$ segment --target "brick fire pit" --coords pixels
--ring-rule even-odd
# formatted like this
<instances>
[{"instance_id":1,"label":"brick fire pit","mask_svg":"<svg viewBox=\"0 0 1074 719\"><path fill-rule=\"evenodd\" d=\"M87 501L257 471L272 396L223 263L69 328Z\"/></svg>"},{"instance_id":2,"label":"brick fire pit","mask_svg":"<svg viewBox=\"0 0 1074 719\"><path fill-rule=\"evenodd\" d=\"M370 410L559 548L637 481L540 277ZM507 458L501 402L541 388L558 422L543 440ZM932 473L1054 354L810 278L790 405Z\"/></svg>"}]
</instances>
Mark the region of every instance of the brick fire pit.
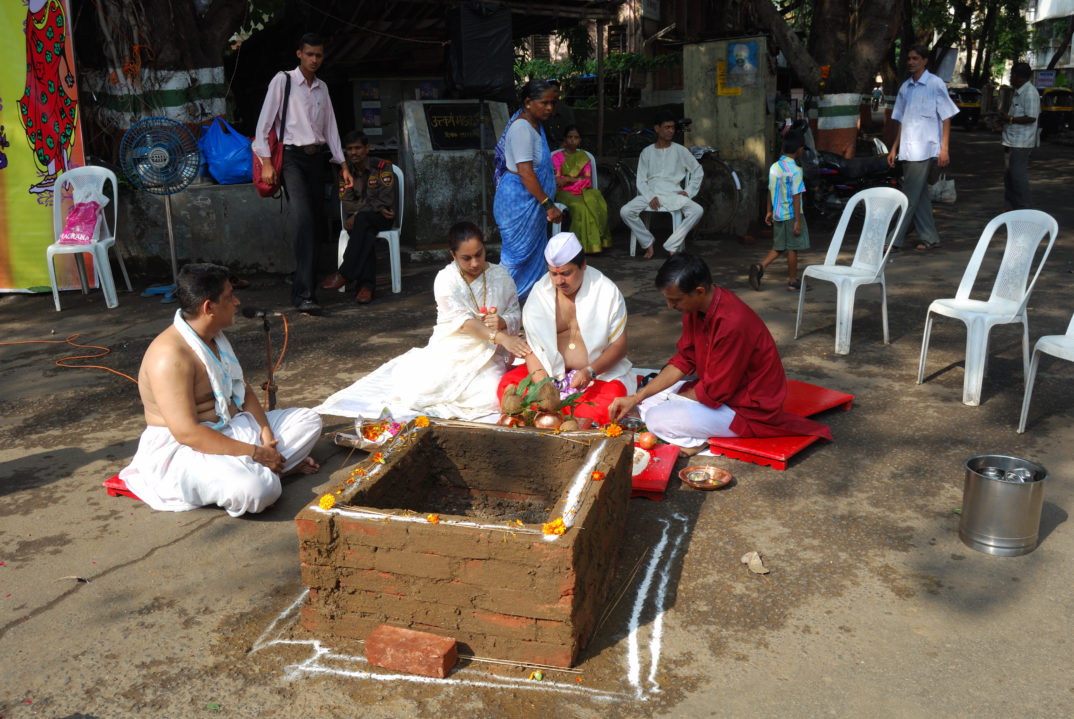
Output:
<instances>
[{"instance_id":1,"label":"brick fire pit","mask_svg":"<svg viewBox=\"0 0 1074 719\"><path fill-rule=\"evenodd\" d=\"M612 439L597 431L555 435L545 431L433 420L428 428L407 427L382 453L383 465L371 459L333 475L337 505L325 511L314 501L296 517L303 581L311 591L302 611L302 625L316 635L364 639L382 622L455 637L463 654L569 667L592 635L606 597L625 526L631 483L631 434ZM567 530L561 535L545 535L541 525L562 518ZM593 472L605 473L602 481L593 479Z\"/></svg>"}]
</instances>

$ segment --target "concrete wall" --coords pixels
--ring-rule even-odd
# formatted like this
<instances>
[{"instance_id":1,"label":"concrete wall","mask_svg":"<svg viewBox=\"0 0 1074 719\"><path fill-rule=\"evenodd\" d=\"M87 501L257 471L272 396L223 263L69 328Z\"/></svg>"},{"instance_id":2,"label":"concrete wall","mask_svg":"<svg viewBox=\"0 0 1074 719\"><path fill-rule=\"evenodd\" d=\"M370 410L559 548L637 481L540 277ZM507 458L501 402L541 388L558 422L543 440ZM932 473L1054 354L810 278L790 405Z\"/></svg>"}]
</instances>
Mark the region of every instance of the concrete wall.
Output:
<instances>
[{"instance_id":1,"label":"concrete wall","mask_svg":"<svg viewBox=\"0 0 1074 719\"><path fill-rule=\"evenodd\" d=\"M170 197L177 256L180 265L190 261L209 261L224 264L236 271L247 270L288 273L295 269L291 242L292 230L285 209L281 214L281 201L259 197L253 184L222 185L194 184ZM121 191L118 237L132 270L171 273L164 197L124 187ZM326 214L332 211L326 203Z\"/></svg>"},{"instance_id":2,"label":"concrete wall","mask_svg":"<svg viewBox=\"0 0 1074 719\"><path fill-rule=\"evenodd\" d=\"M408 101L402 103L403 135L400 158L407 181L408 199L403 241L420 248L445 244L446 230L457 221L469 220L482 227L484 217L486 235L490 240L497 238L496 227L492 214L494 191L491 174L494 147L508 120L506 104L497 102L488 103L493 125L492 146L485 149L483 158L481 150L437 151L433 146L422 105L437 101ZM468 101L443 101L456 104ZM484 202L481 194L484 185Z\"/></svg>"},{"instance_id":3,"label":"concrete wall","mask_svg":"<svg viewBox=\"0 0 1074 719\"><path fill-rule=\"evenodd\" d=\"M737 234L743 234L750 221L763 218L766 195L767 168L773 160L771 149L773 145L774 129L767 111L767 95L774 90L774 79L768 74L766 38L759 36L693 44L683 47L684 97L684 114L693 120L689 141L692 145L711 145L737 170L743 182L742 198L736 218L731 229ZM717 95L717 61L727 61L729 46L743 42L757 42L758 86L742 87L740 95Z\"/></svg>"}]
</instances>

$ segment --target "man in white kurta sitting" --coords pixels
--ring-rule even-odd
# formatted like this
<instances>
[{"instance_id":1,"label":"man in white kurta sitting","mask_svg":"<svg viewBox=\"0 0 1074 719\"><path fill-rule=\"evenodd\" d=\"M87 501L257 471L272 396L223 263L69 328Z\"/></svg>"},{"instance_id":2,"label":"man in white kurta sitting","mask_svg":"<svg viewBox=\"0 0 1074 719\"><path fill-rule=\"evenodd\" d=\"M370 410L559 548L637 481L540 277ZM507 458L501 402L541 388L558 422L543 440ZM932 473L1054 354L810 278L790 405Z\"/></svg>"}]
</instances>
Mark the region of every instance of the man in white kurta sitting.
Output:
<instances>
[{"instance_id":1,"label":"man in white kurta sitting","mask_svg":"<svg viewBox=\"0 0 1074 719\"><path fill-rule=\"evenodd\" d=\"M626 305L622 294L612 281L596 269L587 265L585 254L579 241L573 233L565 232L550 238L544 253L548 271L534 286L523 309L522 322L531 353L525 356L525 362L506 374L499 384L498 395L501 399L508 384L518 384L530 373L536 382L552 375L562 398L582 392L573 414L579 418L590 418L600 425L608 423L608 407L613 400L634 391L636 381L627 358Z\"/></svg>"},{"instance_id":2,"label":"man in white kurta sitting","mask_svg":"<svg viewBox=\"0 0 1074 719\"><path fill-rule=\"evenodd\" d=\"M308 454L321 433L321 417L309 409L272 410L266 413L243 376L242 370L222 330L232 324L240 302L233 292L227 267L209 264L189 264L181 270L176 281L179 304L172 325L155 338L147 350L139 371L139 389L147 424L133 461L118 475L133 493L156 510L181 511L214 504L224 508L231 516L261 512L281 496L280 474L296 473L312 474L320 468Z\"/></svg>"},{"instance_id":3,"label":"man in white kurta sitting","mask_svg":"<svg viewBox=\"0 0 1074 719\"><path fill-rule=\"evenodd\" d=\"M640 155L637 173L638 196L623 206L620 211L623 222L628 226L644 250L644 257L649 260L654 254L654 236L640 217L643 211L683 211L683 221L662 246L671 254L682 250L687 235L702 217L703 208L691 199L698 193L703 177L703 169L686 147L672 141L676 128L676 120L669 113L660 113L654 126L657 138L654 144L645 148Z\"/></svg>"}]
</instances>

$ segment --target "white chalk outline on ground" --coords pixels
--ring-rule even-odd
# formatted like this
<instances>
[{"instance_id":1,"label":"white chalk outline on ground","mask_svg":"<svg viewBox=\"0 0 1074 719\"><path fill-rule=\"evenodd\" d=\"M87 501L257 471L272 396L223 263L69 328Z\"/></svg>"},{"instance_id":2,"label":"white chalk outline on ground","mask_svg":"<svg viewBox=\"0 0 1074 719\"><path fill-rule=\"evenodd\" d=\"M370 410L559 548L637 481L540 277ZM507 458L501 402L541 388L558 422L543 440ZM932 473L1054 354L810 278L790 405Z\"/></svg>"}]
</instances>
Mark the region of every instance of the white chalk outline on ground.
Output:
<instances>
[{"instance_id":1,"label":"white chalk outline on ground","mask_svg":"<svg viewBox=\"0 0 1074 719\"><path fill-rule=\"evenodd\" d=\"M441 685L448 687L464 686L495 689L510 689L584 696L597 701L606 702L635 698L643 700L660 691L655 678L661 649L664 606L670 575L670 566L677 555L688 529L687 517L676 512L671 516L682 525L672 542L669 537L672 527L668 520L658 520L665 526L660 541L650 557L643 580L639 587L629 624L628 651L629 682L634 689L633 694L599 689L552 681L538 681L492 676L480 679L466 677L469 668L458 669L448 678L437 678L382 671L373 672L353 667L366 664L365 656L336 654L320 640L295 640L283 638L284 632L296 622L309 590L305 588L294 601L274 619L253 644L249 654L274 646L307 645L312 651L311 656L301 662L284 667L284 680L293 681L304 675L331 674L349 678L388 682L392 681ZM652 599L655 610L650 647L649 691L643 687L640 678L639 639L640 617L651 589L657 566L663 564ZM670 541L672 546L665 556L665 549Z\"/></svg>"}]
</instances>

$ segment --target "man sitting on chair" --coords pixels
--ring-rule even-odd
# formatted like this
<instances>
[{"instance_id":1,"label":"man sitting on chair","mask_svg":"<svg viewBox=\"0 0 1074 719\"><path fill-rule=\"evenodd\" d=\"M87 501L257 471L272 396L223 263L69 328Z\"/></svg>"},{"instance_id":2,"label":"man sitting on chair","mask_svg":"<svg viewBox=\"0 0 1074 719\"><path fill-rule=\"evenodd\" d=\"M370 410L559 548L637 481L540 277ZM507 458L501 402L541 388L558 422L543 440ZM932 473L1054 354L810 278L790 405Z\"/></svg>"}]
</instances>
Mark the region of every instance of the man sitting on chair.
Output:
<instances>
[{"instance_id":1,"label":"man sitting on chair","mask_svg":"<svg viewBox=\"0 0 1074 719\"><path fill-rule=\"evenodd\" d=\"M139 389L147 424L132 463L118 474L132 492L156 510L182 511L213 504L223 507L232 516L260 512L275 502L282 492L280 475L294 473L313 474L320 466L308 455L321 433L321 419L313 410L298 408L265 412L251 387L244 381L242 370L222 329L231 325L239 305L225 267L209 264L188 264L177 277L178 309L171 325L151 342L139 370Z\"/></svg>"},{"instance_id":2,"label":"man sitting on chair","mask_svg":"<svg viewBox=\"0 0 1074 719\"><path fill-rule=\"evenodd\" d=\"M666 442L679 446L682 454L694 454L706 447L709 437L765 437L811 435L832 439L831 431L821 423L782 411L787 391L786 376L774 341L762 319L729 290L713 285L710 270L700 257L679 252L662 264L655 281L669 307L682 313L683 331L675 354L657 376L634 394L614 400L608 411L613 422L637 407L648 429ZM697 380L683 381L693 373Z\"/></svg>"},{"instance_id":3,"label":"man sitting on chair","mask_svg":"<svg viewBox=\"0 0 1074 719\"><path fill-rule=\"evenodd\" d=\"M594 268L587 266L582 246L574 233L562 232L549 239L544 255L549 271L534 286L523 309L523 323L526 339L532 351L526 358L526 362L505 374L499 385L498 394L501 398L508 384L519 384L530 372L536 382L552 375L563 399L576 392L584 392L574 410L575 417L592 419L601 425L608 422L608 406L614 398L626 395L636 384L626 352L626 304L621 292L611 280Z\"/></svg>"},{"instance_id":4,"label":"man sitting on chair","mask_svg":"<svg viewBox=\"0 0 1074 719\"><path fill-rule=\"evenodd\" d=\"M655 143L645 148L639 158L636 183L639 195L623 206L620 211L621 217L644 249L644 256L647 260L654 255L654 236L639 216L644 211L683 211L683 221L663 245L671 255L683 249L686 236L701 218L704 209L692 199L700 188L703 177L703 169L686 147L672 141L676 128L675 116L661 112L654 127L657 137Z\"/></svg>"},{"instance_id":5,"label":"man sitting on chair","mask_svg":"<svg viewBox=\"0 0 1074 719\"><path fill-rule=\"evenodd\" d=\"M344 152L354 185L345 191L341 199L344 211L344 228L350 235L342 262L337 271L324 280L320 287L327 290L338 289L348 282L355 282L358 286L356 300L360 305L372 302L376 278L376 262L375 243L378 232L390 229L395 216L396 196L395 177L390 161L368 157L369 141L362 131L352 131L344 137Z\"/></svg>"}]
</instances>

